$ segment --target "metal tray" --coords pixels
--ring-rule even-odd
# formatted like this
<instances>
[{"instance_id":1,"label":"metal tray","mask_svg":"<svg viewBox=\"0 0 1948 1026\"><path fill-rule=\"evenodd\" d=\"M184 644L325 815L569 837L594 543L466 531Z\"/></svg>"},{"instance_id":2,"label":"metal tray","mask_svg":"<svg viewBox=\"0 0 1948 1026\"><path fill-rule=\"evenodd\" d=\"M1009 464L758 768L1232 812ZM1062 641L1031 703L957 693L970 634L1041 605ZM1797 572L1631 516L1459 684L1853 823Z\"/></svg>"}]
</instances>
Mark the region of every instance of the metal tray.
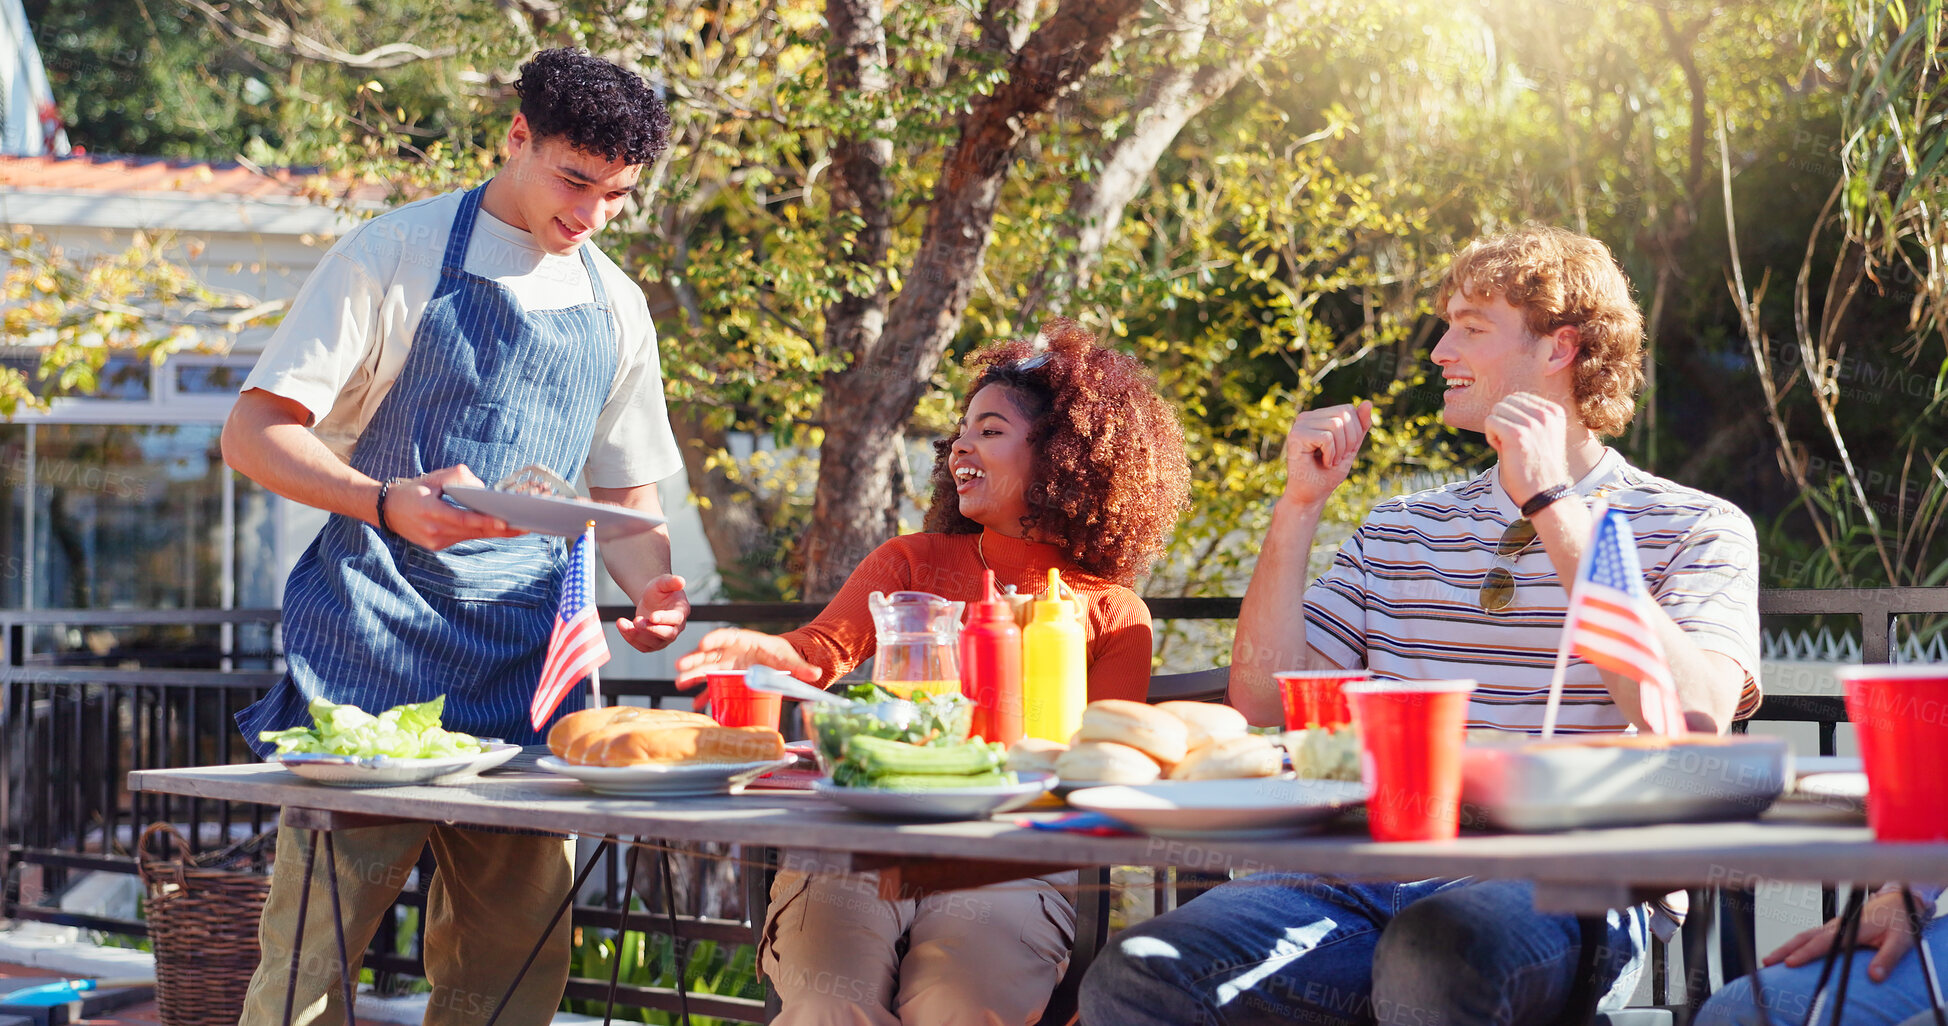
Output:
<instances>
[{"instance_id":1,"label":"metal tray","mask_svg":"<svg viewBox=\"0 0 1948 1026\"><path fill-rule=\"evenodd\" d=\"M1756 818L1781 795L1790 776L1790 756L1784 739L1734 736L1701 743L1674 743L1667 747L1616 747L1535 740L1508 744L1470 745L1463 751L1462 825L1520 832L1540 832L1596 827Z\"/></svg>"},{"instance_id":2,"label":"metal tray","mask_svg":"<svg viewBox=\"0 0 1948 1026\"><path fill-rule=\"evenodd\" d=\"M271 756L269 760L304 778L330 786L357 787L399 786L420 784L439 785L463 782L509 761L521 752L521 747L492 739L481 739L485 748L481 753L434 759L409 759L385 757L360 757L313 753L296 753Z\"/></svg>"}]
</instances>

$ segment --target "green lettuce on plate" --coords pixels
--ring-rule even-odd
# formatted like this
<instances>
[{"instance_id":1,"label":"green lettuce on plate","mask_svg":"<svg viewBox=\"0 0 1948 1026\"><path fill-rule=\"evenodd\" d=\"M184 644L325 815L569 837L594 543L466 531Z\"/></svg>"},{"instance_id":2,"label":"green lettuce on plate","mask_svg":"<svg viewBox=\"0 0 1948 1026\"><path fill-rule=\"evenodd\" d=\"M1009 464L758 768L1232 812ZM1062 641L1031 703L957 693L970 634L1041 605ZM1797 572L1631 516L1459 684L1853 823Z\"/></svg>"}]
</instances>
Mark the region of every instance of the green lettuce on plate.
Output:
<instances>
[{"instance_id":1,"label":"green lettuce on plate","mask_svg":"<svg viewBox=\"0 0 1948 1026\"><path fill-rule=\"evenodd\" d=\"M445 700L443 695L427 702L397 706L375 716L351 704L335 704L319 697L308 705L315 725L259 733L260 741L276 744L277 754L314 753L362 757L386 757L410 759L429 759L478 754L486 747L473 735L443 729L439 723Z\"/></svg>"}]
</instances>

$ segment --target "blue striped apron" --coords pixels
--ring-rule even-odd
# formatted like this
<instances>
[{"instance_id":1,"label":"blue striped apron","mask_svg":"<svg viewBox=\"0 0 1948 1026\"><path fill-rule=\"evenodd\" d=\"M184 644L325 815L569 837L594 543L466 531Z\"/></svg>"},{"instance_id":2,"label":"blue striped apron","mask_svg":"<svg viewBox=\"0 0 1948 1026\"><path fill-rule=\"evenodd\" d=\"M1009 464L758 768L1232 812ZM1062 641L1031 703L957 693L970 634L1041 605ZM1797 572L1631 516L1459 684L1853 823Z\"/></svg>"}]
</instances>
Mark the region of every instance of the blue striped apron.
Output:
<instances>
[{"instance_id":1,"label":"blue striped apron","mask_svg":"<svg viewBox=\"0 0 1948 1026\"><path fill-rule=\"evenodd\" d=\"M311 724L307 704L314 697L358 705L370 712L447 695L443 726L529 745L546 737L529 724L528 707L542 667L565 562L565 544L544 535L466 541L435 552L335 513L292 570L283 601L283 635L287 673L266 697L238 713L235 721L260 757L274 750L258 741L258 732ZM618 337L588 244L580 248L594 301L561 310L525 312L508 288L463 269L484 186L465 193L449 234L436 291L424 310L401 374L352 449L350 465L375 479L408 478L462 463L488 484L529 463L541 463L572 482L580 472L616 372ZM557 717L580 708L580 694L563 701Z\"/></svg>"}]
</instances>

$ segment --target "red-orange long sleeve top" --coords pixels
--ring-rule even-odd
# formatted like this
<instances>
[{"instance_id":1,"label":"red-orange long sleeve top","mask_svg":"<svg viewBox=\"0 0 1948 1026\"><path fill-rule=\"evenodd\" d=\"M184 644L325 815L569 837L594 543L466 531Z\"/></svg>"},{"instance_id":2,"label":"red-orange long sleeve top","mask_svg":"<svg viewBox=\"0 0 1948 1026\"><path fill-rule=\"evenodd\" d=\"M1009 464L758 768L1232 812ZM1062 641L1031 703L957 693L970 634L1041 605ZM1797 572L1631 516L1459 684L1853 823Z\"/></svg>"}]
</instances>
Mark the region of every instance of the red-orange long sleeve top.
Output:
<instances>
[{"instance_id":1,"label":"red-orange long sleeve top","mask_svg":"<svg viewBox=\"0 0 1948 1026\"><path fill-rule=\"evenodd\" d=\"M1051 546L985 531L980 534L913 533L888 541L863 560L820 615L807 626L782 635L804 659L825 671L817 683L826 687L875 653L875 627L867 602L871 592L924 591L969 604L982 599L983 569L993 569L998 587L1013 585L1025 595L1046 592L1048 570L1054 567L1085 602L1089 700L1114 698L1143 701L1147 695L1152 653L1151 619L1145 602L1130 588L1087 574Z\"/></svg>"}]
</instances>

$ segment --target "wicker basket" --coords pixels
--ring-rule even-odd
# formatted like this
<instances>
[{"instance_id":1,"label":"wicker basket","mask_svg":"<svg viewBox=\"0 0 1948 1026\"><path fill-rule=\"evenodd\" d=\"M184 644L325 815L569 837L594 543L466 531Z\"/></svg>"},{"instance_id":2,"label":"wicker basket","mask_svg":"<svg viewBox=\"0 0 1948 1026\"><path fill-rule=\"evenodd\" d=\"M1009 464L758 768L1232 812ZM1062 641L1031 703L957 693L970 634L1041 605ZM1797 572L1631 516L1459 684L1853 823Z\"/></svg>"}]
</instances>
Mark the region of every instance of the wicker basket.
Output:
<instances>
[{"instance_id":1,"label":"wicker basket","mask_svg":"<svg viewBox=\"0 0 1948 1026\"><path fill-rule=\"evenodd\" d=\"M271 886L268 875L236 868L254 857L274 830L216 852L193 856L183 836L169 823L154 823L145 830L137 847L138 868L146 888L149 931L155 958L156 997L164 1026L236 1026L248 985L259 960L258 923ZM152 854L152 846L167 849L161 854Z\"/></svg>"}]
</instances>

